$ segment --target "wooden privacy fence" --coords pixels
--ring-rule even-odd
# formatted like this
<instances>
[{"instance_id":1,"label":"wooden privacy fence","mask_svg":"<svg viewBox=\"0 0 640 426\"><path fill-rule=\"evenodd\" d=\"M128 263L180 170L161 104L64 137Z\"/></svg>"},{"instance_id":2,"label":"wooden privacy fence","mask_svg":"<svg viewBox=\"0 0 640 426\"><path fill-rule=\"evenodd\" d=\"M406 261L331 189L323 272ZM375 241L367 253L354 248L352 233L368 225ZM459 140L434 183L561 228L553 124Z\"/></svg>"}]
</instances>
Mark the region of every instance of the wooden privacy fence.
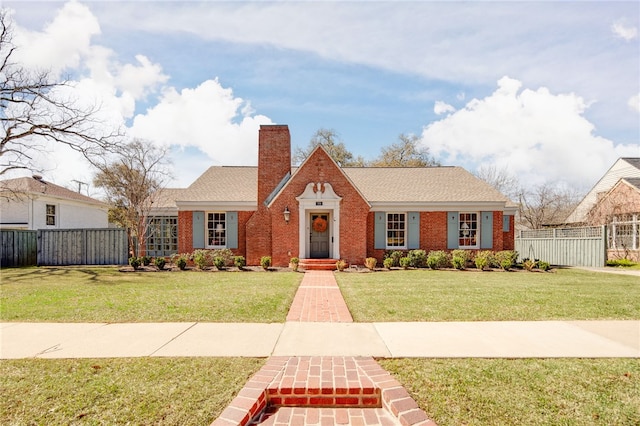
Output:
<instances>
[{"instance_id":1,"label":"wooden privacy fence","mask_svg":"<svg viewBox=\"0 0 640 426\"><path fill-rule=\"evenodd\" d=\"M51 266L74 265L117 265L128 264L128 243L126 229L68 229L64 230L12 231L2 230L2 266L23 266L30 265ZM14 232L31 233L32 237L35 242L37 257L30 257L30 263L20 263L11 261L10 259L23 259L26 255L23 245L15 245L16 238L13 237L14 244L10 251L7 244L7 261L5 265L5 235ZM11 238L7 236L7 241Z\"/></svg>"},{"instance_id":2,"label":"wooden privacy fence","mask_svg":"<svg viewBox=\"0 0 640 426\"><path fill-rule=\"evenodd\" d=\"M0 267L29 266L37 264L37 231L19 230L2 230L0 233Z\"/></svg>"},{"instance_id":3,"label":"wooden privacy fence","mask_svg":"<svg viewBox=\"0 0 640 426\"><path fill-rule=\"evenodd\" d=\"M601 226L597 227L569 228L559 228L519 231L516 236L515 247L519 254L520 259L536 259L548 262L554 265L569 266L604 267L606 262L607 242L606 227Z\"/></svg>"}]
</instances>

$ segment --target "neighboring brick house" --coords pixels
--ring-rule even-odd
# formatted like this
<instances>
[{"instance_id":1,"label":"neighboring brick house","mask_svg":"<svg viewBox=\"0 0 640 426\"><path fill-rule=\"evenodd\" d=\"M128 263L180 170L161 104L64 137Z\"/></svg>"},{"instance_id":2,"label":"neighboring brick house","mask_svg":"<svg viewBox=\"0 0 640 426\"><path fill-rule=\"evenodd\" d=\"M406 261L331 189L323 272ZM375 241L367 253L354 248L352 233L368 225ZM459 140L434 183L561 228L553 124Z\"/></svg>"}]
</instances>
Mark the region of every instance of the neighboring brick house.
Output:
<instances>
[{"instance_id":1,"label":"neighboring brick house","mask_svg":"<svg viewBox=\"0 0 640 426\"><path fill-rule=\"evenodd\" d=\"M0 229L23 229L28 230L53 229L108 228L108 205L98 200L91 198L44 180L41 176L36 175L32 177L24 177L0 181Z\"/></svg>"},{"instance_id":2,"label":"neighboring brick house","mask_svg":"<svg viewBox=\"0 0 640 426\"><path fill-rule=\"evenodd\" d=\"M186 189L168 191L156 208L165 217L177 221L176 243L178 252L190 252L195 249L230 248L238 255L245 256L249 265L258 265L262 256L272 256L274 266L287 266L291 257L343 259L352 264L362 265L366 257L376 257L381 262L386 250L448 250L457 248L503 250L514 249L514 222L515 206L502 194L460 167L392 168L340 168L321 146L317 147L299 167L291 168L291 144L287 125L262 125L259 132L258 167L211 167Z\"/></svg>"}]
</instances>

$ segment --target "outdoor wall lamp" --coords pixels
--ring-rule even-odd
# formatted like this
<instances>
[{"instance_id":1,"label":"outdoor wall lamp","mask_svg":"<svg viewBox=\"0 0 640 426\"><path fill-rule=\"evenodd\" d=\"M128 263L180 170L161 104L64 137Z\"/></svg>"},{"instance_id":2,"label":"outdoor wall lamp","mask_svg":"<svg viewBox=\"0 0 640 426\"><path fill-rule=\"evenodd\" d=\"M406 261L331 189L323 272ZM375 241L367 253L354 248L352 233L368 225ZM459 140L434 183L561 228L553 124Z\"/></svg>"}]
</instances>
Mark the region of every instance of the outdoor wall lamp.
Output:
<instances>
[{"instance_id":1,"label":"outdoor wall lamp","mask_svg":"<svg viewBox=\"0 0 640 426\"><path fill-rule=\"evenodd\" d=\"M291 213L287 206L284 211L283 213L285 222L288 224L290 220L290 217Z\"/></svg>"}]
</instances>

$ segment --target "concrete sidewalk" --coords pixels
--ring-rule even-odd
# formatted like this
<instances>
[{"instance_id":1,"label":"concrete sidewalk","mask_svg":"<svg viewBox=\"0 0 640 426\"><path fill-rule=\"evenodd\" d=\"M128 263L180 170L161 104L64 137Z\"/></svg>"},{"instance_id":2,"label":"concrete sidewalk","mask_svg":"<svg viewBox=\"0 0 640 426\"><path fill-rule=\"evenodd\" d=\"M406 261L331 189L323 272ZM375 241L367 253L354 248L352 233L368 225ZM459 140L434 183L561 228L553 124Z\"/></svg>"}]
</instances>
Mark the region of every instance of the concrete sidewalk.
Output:
<instances>
[{"instance_id":1,"label":"concrete sidewalk","mask_svg":"<svg viewBox=\"0 0 640 426\"><path fill-rule=\"evenodd\" d=\"M515 322L347 323L292 322L269 324L225 323L0 323L0 359L29 358L72 358L208 356L213 357L328 356L420 357L437 358L466 357L496 358L605 357L640 357L640 321L549 321Z\"/></svg>"}]
</instances>

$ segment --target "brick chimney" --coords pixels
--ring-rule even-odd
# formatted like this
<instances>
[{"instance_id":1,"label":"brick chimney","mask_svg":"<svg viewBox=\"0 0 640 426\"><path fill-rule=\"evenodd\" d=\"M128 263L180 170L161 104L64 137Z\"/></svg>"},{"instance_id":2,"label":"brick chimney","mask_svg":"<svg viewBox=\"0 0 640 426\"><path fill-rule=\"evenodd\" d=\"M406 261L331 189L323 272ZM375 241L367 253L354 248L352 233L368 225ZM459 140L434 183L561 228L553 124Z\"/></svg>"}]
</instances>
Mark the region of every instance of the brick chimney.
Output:
<instances>
[{"instance_id":1,"label":"brick chimney","mask_svg":"<svg viewBox=\"0 0 640 426\"><path fill-rule=\"evenodd\" d=\"M291 170L291 143L289 130L287 125L261 125L259 131L258 164L258 207L260 207L267 198L282 180Z\"/></svg>"}]
</instances>

